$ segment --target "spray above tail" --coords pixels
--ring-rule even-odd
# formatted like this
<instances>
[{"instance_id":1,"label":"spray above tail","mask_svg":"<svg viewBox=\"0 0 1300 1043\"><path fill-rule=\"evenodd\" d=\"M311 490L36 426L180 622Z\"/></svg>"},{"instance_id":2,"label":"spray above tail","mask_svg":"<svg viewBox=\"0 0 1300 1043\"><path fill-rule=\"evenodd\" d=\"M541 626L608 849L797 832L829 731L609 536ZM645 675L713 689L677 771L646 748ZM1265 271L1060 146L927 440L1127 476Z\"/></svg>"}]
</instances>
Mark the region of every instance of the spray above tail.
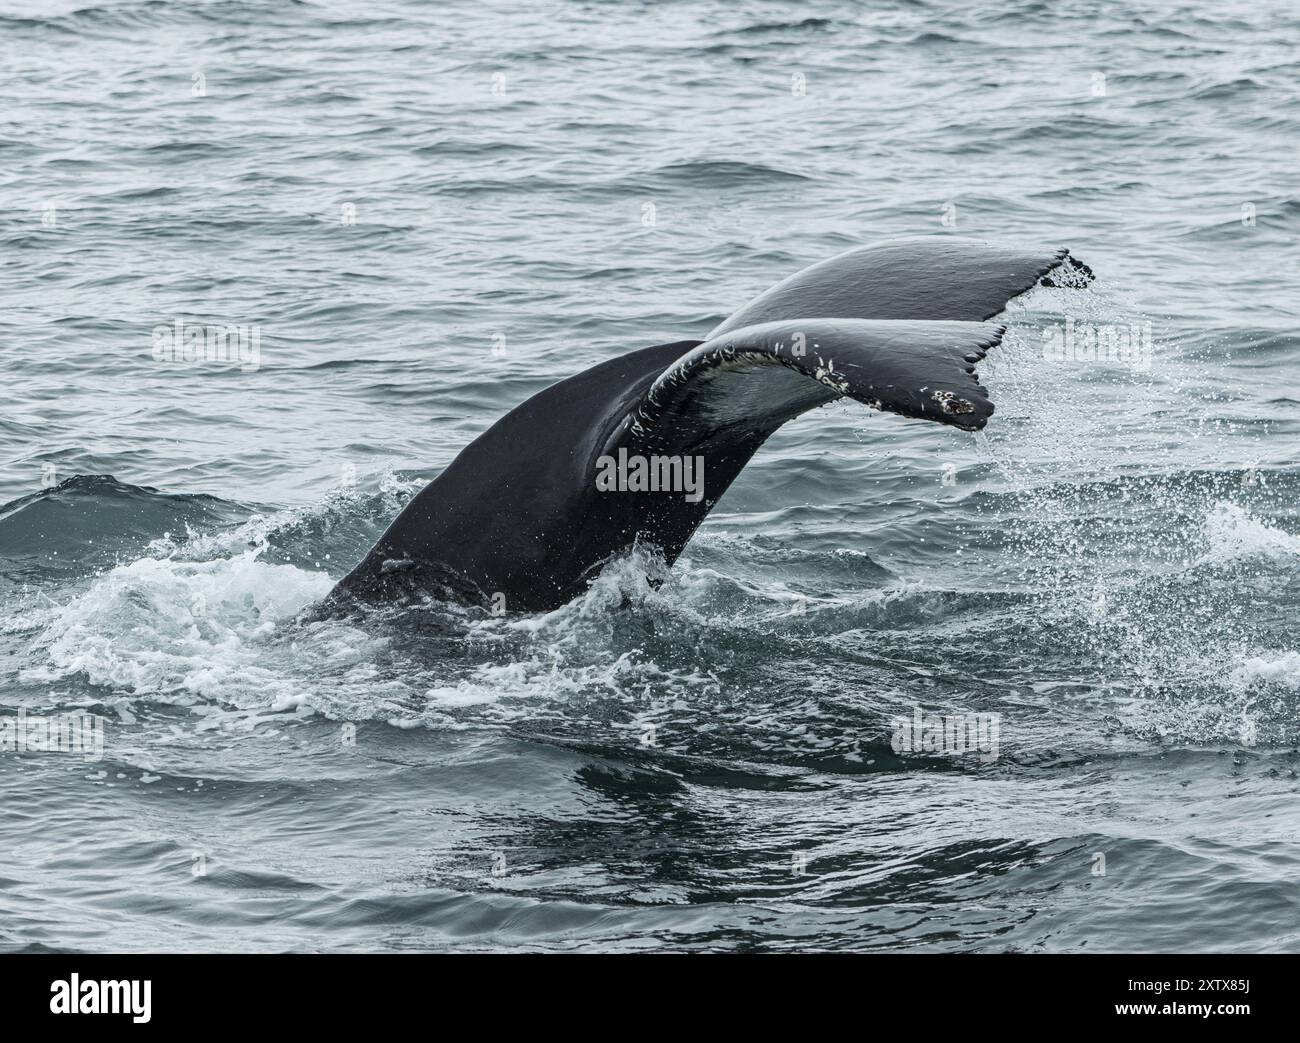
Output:
<instances>
[{"instance_id":1,"label":"spray above tail","mask_svg":"<svg viewBox=\"0 0 1300 1043\"><path fill-rule=\"evenodd\" d=\"M985 426L994 408L975 373L975 365L1000 341L1005 328L988 322L1012 298L1038 285L1086 286L1092 271L1062 249L1042 251L1001 247L947 236L893 241L855 249L805 269L766 291L711 331L704 339L641 349L591 367L536 394L497 421L412 500L362 561L333 591L321 610L338 613L357 603L436 597L479 603L497 610L552 610L580 594L604 563L639 543L656 546L670 564L760 445L781 425L812 408L847 396L873 408L975 431Z\"/></svg>"}]
</instances>

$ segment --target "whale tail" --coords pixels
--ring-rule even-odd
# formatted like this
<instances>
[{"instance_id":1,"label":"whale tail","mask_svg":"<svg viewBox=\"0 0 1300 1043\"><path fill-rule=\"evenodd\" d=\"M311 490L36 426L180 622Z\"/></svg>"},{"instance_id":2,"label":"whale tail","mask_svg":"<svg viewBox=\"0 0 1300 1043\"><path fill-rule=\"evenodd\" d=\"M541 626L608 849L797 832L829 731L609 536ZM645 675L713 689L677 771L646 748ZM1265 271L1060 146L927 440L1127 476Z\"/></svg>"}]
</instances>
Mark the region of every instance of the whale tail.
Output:
<instances>
[{"instance_id":1,"label":"whale tail","mask_svg":"<svg viewBox=\"0 0 1300 1043\"><path fill-rule=\"evenodd\" d=\"M1034 284L1085 286L1093 273L1064 250L1027 252L944 238L898 241L855 250L810 267L775 286L719 324L704 342L690 341L642 349L587 369L538 393L502 418L469 446L409 504L363 561L335 588L328 605L434 595L522 610L554 609L580 593L603 563L640 541L654 543L671 563L759 446L782 424L812 408L846 396L873 408L975 431L985 425L994 410L974 367L1000 341L1005 328L985 321Z\"/></svg>"}]
</instances>

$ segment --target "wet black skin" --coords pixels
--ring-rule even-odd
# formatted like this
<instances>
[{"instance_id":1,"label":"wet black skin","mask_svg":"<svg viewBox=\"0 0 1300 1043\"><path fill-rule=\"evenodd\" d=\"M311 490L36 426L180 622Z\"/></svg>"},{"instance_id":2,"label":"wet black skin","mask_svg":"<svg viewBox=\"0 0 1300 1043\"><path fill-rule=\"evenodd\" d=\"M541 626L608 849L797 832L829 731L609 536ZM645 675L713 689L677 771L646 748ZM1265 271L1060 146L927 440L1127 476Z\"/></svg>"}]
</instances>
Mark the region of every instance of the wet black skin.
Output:
<instances>
[{"instance_id":1,"label":"wet black skin","mask_svg":"<svg viewBox=\"0 0 1300 1043\"><path fill-rule=\"evenodd\" d=\"M1063 250L1008 249L946 236L886 243L852 251L813 266L775 286L716 327L705 341L685 341L632 351L561 380L510 411L467 447L408 504L359 565L341 581L321 608L341 612L357 602L386 602L431 596L527 611L553 609L580 595L602 566L640 541L657 547L670 564L762 443L783 423L809 409L845 395L881 409L977 431L994 411L975 375L974 366L1000 338L1003 328L986 323L1013 297L1037 284L1084 285L1092 273ZM597 489L597 460L623 447L631 453L704 457L704 496L694 504L681 492L617 492Z\"/></svg>"}]
</instances>

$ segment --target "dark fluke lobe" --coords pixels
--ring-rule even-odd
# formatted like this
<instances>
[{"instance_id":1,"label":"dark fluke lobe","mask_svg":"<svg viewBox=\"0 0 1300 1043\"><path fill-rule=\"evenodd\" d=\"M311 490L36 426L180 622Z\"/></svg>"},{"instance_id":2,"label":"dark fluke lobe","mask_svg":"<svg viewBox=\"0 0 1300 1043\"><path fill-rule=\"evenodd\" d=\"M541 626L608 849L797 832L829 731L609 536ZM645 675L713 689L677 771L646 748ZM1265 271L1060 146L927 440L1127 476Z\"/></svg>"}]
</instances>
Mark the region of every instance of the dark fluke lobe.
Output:
<instances>
[{"instance_id":1,"label":"dark fluke lobe","mask_svg":"<svg viewBox=\"0 0 1300 1043\"><path fill-rule=\"evenodd\" d=\"M1093 273L1065 251L1009 248L948 236L891 241L850 251L805 269L766 291L718 325L706 338L636 350L561 381L519 405L463 450L442 474L416 495L364 559L333 591L325 607L342 610L353 600L374 602L429 596L479 602L508 610L555 609L581 593L603 564L639 542L656 546L670 564L752 455L779 426L809 409L846 396L874 408L972 430L983 428L994 409L973 368L1002 337L1003 327L985 322L1034 285L1086 286Z\"/></svg>"}]
</instances>

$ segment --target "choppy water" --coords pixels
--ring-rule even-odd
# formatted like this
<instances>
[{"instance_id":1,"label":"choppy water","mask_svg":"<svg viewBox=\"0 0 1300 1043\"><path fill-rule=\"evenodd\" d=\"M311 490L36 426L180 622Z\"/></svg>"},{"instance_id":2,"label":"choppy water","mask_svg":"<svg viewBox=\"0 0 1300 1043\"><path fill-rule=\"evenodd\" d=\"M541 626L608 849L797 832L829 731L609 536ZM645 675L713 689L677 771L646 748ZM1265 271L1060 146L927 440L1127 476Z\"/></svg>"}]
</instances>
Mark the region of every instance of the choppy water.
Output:
<instances>
[{"instance_id":1,"label":"choppy water","mask_svg":"<svg viewBox=\"0 0 1300 1043\"><path fill-rule=\"evenodd\" d=\"M105 759L0 752L0 947L25 949L1296 949L1300 902L1297 388L1297 16L1280 5L1036 3L445 4L43 0L6 6L0 24L4 400L0 418L0 674L4 714L89 710L107 717ZM547 616L495 618L439 606L348 622L297 624L417 489L503 411L555 379L629 349L697 336L772 281L845 248L895 235L952 233L1068 245L1102 276L1086 294L1040 289L1012 305L1008 342L981 368L999 411L979 438L838 404L783 429L749 467L659 588L654 561L622 562L578 602ZM999 758L894 753L890 719L919 706L930 714L998 713ZM1044 361L1042 329L1072 321L1152 324L1152 367ZM259 367L154 361L151 330L176 321L260 326Z\"/></svg>"}]
</instances>

